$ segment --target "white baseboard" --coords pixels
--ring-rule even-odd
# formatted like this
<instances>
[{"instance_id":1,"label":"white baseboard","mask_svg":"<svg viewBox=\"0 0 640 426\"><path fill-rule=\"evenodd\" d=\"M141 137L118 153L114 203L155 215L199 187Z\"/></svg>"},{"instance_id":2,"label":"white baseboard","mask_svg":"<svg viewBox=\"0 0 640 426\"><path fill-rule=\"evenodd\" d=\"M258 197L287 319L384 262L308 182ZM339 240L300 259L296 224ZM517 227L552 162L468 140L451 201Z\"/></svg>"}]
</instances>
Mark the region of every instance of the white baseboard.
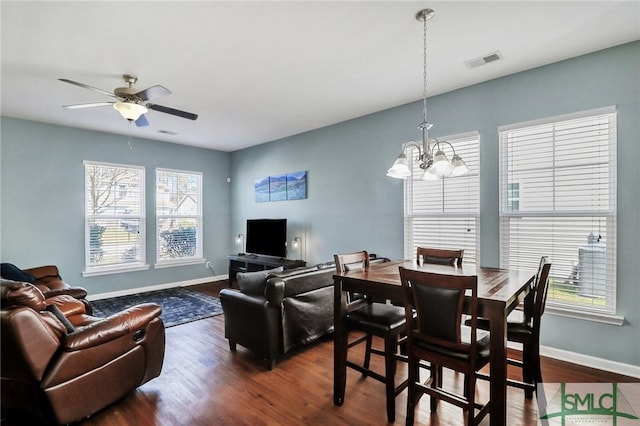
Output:
<instances>
[{"instance_id":1,"label":"white baseboard","mask_svg":"<svg viewBox=\"0 0 640 426\"><path fill-rule=\"evenodd\" d=\"M540 351L541 355L551 358L601 370L609 372L628 376L640 379L640 366L633 365L605 359L592 356L546 346L541 346ZM509 342L508 346L514 349L521 350L523 345Z\"/></svg>"},{"instance_id":2,"label":"white baseboard","mask_svg":"<svg viewBox=\"0 0 640 426\"><path fill-rule=\"evenodd\" d=\"M540 347L541 355L582 365L614 373L628 376L640 379L640 366L633 365L591 356L550 347L544 346Z\"/></svg>"},{"instance_id":3,"label":"white baseboard","mask_svg":"<svg viewBox=\"0 0 640 426\"><path fill-rule=\"evenodd\" d=\"M87 298L90 301L99 300L109 298L141 293L178 287L186 287L211 282L219 281L228 279L228 275L219 275L217 276L200 278L191 280L155 285L134 288L112 292L103 293L88 295Z\"/></svg>"}]
</instances>

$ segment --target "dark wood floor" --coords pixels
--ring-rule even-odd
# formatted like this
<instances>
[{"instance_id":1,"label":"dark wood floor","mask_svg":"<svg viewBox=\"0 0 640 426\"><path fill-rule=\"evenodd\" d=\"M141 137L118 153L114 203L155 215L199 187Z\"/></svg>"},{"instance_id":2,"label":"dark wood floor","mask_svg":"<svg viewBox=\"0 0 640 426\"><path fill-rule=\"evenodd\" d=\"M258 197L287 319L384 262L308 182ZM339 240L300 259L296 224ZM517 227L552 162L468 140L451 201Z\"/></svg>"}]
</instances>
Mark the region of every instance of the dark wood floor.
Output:
<instances>
[{"instance_id":1,"label":"dark wood floor","mask_svg":"<svg viewBox=\"0 0 640 426\"><path fill-rule=\"evenodd\" d=\"M282 360L273 371L268 371L259 359L239 345L236 353L230 352L224 336L224 317L221 315L166 329L166 353L162 374L117 403L83 422L83 426L144 425L269 425L284 424L331 425L335 424L368 425L386 424L384 385L372 379L361 379L359 373L349 370L345 402L341 407L334 406L332 397L333 345L331 338L327 338L298 351ZM543 362L543 374L547 382L625 382L638 380L576 365L545 358ZM535 402L525 400L521 390L508 388L508 417L510 425L537 425L537 408ZM460 409L441 403L437 415L430 415L427 396L420 401L415 424L456 425L462 423L462 413ZM397 417L395 424L401 425L405 423L406 390L396 398ZM224 282L190 287L216 296ZM480 381L478 392L479 400L488 397L488 383ZM406 377L406 366L399 365L399 376ZM452 375L447 378L461 386L461 379Z\"/></svg>"}]
</instances>

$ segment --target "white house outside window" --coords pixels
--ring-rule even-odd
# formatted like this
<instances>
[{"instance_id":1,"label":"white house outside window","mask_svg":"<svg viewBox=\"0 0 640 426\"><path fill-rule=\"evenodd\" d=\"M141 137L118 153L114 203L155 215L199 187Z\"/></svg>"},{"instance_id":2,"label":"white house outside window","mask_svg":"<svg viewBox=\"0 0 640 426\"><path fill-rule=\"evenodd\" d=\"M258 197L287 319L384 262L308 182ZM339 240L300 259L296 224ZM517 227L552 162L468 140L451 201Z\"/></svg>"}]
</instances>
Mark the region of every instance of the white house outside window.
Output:
<instances>
[{"instance_id":1,"label":"white house outside window","mask_svg":"<svg viewBox=\"0 0 640 426\"><path fill-rule=\"evenodd\" d=\"M479 133L474 133L444 138L439 138L451 143L470 169L470 174L457 177L449 177L435 181L418 181L421 171L416 161L417 150L406 151L412 165L412 175L405 180L404 187L405 212L404 217L404 230L405 234L404 255L406 259L415 259L418 246L464 250L464 264L472 264L478 262L479 232ZM452 154L447 150L447 154L450 159Z\"/></svg>"},{"instance_id":2,"label":"white house outside window","mask_svg":"<svg viewBox=\"0 0 640 426\"><path fill-rule=\"evenodd\" d=\"M168 266L179 264L193 263L203 261L202 254L202 173L162 169L156 169L156 224L157 266Z\"/></svg>"},{"instance_id":3,"label":"white house outside window","mask_svg":"<svg viewBox=\"0 0 640 426\"><path fill-rule=\"evenodd\" d=\"M536 269L541 255L548 255L552 263L548 305L565 311L609 315L615 314L616 268L616 116L614 107L588 111L567 116L551 118L533 123L521 123L500 128L500 172L501 262L504 267L518 269Z\"/></svg>"},{"instance_id":4,"label":"white house outside window","mask_svg":"<svg viewBox=\"0 0 640 426\"><path fill-rule=\"evenodd\" d=\"M90 162L86 161L85 166L85 270L83 275L87 276L149 268L145 263L145 243L144 168L135 166Z\"/></svg>"}]
</instances>

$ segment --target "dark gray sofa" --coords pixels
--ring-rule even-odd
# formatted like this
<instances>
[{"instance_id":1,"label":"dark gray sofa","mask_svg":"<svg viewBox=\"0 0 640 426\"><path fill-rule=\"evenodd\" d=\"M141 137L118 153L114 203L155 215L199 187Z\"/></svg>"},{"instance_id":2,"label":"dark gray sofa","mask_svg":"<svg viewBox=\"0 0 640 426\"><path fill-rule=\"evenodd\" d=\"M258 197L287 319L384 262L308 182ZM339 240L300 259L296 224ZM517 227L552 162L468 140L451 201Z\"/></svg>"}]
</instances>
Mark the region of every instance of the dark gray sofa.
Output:
<instances>
[{"instance_id":1,"label":"dark gray sofa","mask_svg":"<svg viewBox=\"0 0 640 426\"><path fill-rule=\"evenodd\" d=\"M229 341L230 350L235 352L237 343L247 348L266 361L269 368L273 368L280 357L295 348L308 344L333 331L333 305L334 301L333 276L336 268L332 263L308 268L302 268L265 274L264 278L263 289L254 282L250 287L243 288L241 283L243 278L240 273L238 277L241 290L224 289L219 293L225 319L225 336Z\"/></svg>"}]
</instances>

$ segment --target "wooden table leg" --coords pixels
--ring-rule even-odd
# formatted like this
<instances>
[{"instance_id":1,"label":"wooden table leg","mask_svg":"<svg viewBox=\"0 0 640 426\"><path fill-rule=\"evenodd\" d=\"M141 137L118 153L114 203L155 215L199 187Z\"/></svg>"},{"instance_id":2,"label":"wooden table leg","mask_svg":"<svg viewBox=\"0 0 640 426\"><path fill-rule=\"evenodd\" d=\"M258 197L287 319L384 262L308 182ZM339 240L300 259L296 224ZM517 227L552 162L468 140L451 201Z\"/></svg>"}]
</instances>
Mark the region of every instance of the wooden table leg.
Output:
<instances>
[{"instance_id":1,"label":"wooden table leg","mask_svg":"<svg viewBox=\"0 0 640 426\"><path fill-rule=\"evenodd\" d=\"M346 384L346 369L347 347L346 307L346 293L342 291L342 280L339 278L334 278L334 404L339 406L343 404L344 400Z\"/></svg>"},{"instance_id":2,"label":"wooden table leg","mask_svg":"<svg viewBox=\"0 0 640 426\"><path fill-rule=\"evenodd\" d=\"M491 401L490 414L490 424L493 426L502 426L506 425L506 400L507 354L506 317L506 307L504 303L494 303L489 312L490 328L490 397Z\"/></svg>"}]
</instances>

